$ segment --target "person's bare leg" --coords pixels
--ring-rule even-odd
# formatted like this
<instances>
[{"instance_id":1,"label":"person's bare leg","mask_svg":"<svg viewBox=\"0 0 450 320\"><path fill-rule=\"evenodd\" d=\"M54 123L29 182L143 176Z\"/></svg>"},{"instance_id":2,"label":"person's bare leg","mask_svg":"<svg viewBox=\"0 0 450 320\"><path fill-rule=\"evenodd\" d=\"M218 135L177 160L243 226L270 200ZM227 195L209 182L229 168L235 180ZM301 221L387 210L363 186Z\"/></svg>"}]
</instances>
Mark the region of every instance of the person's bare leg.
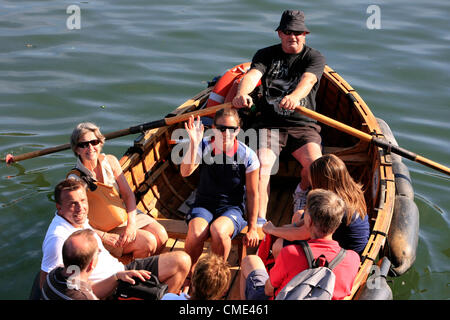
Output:
<instances>
[{"instance_id":1,"label":"person's bare leg","mask_svg":"<svg viewBox=\"0 0 450 320\"><path fill-rule=\"evenodd\" d=\"M203 251L203 247L204 243L209 236L209 224L204 218L196 218L192 219L189 223L188 233L185 242L185 252L191 257L192 267L192 271L196 263Z\"/></svg>"},{"instance_id":2,"label":"person's bare leg","mask_svg":"<svg viewBox=\"0 0 450 320\"><path fill-rule=\"evenodd\" d=\"M134 259L141 258L145 258L155 254L157 247L157 242L155 236L151 233L147 231L143 230L136 230L136 240L128 244L123 247L123 255L131 253Z\"/></svg>"},{"instance_id":3,"label":"person's bare leg","mask_svg":"<svg viewBox=\"0 0 450 320\"><path fill-rule=\"evenodd\" d=\"M163 250L168 239L168 235L164 227L154 219L153 218L152 222L140 229L143 230L148 231L154 235L157 242L157 245L155 254L158 254Z\"/></svg>"},{"instance_id":4,"label":"person's bare leg","mask_svg":"<svg viewBox=\"0 0 450 320\"><path fill-rule=\"evenodd\" d=\"M158 266L158 277L160 281L166 283L168 286L168 291L172 293L179 293L180 289L186 278L190 270L191 266L191 261L190 256L186 253L182 251L174 251L172 252L166 253L159 255Z\"/></svg>"},{"instance_id":5,"label":"person's bare leg","mask_svg":"<svg viewBox=\"0 0 450 320\"><path fill-rule=\"evenodd\" d=\"M228 259L229 254L231 250L231 237L234 231L234 225L230 218L226 217L227 216L223 216L218 218L212 223L210 228L211 240L211 251L216 254L223 257L225 261Z\"/></svg>"},{"instance_id":6,"label":"person's bare leg","mask_svg":"<svg viewBox=\"0 0 450 320\"><path fill-rule=\"evenodd\" d=\"M277 159L275 152L270 149L266 148L258 149L258 156L260 163L260 169L259 192L259 208L258 217L266 219L267 209L270 196L270 178L272 169Z\"/></svg>"},{"instance_id":7,"label":"person's bare leg","mask_svg":"<svg viewBox=\"0 0 450 320\"><path fill-rule=\"evenodd\" d=\"M322 155L321 147L316 143L311 142L304 145L292 153L294 157L302 166L300 186L302 190L306 191L310 185L309 167L313 161L321 157Z\"/></svg>"}]
</instances>

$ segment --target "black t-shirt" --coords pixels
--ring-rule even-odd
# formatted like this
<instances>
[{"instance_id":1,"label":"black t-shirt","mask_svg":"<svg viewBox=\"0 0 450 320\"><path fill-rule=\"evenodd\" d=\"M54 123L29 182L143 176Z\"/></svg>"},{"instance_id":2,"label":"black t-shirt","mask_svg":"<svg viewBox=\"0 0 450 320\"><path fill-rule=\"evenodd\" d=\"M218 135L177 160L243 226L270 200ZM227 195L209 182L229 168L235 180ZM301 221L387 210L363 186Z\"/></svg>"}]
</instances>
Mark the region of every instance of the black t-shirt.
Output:
<instances>
[{"instance_id":1,"label":"black t-shirt","mask_svg":"<svg viewBox=\"0 0 450 320\"><path fill-rule=\"evenodd\" d=\"M279 107L279 103L283 97L294 91L300 81L303 74L307 72L313 73L317 77L317 81L307 96L300 101L300 105L304 106L312 110L316 107L315 99L325 65L325 58L320 52L305 45L300 53L296 54L287 54L282 49L281 44L277 44L257 51L252 60L251 68L259 70L262 74L263 97L259 107L261 111L261 123L268 127L285 127L303 125L316 121L301 114L293 110L286 110Z\"/></svg>"}]
</instances>

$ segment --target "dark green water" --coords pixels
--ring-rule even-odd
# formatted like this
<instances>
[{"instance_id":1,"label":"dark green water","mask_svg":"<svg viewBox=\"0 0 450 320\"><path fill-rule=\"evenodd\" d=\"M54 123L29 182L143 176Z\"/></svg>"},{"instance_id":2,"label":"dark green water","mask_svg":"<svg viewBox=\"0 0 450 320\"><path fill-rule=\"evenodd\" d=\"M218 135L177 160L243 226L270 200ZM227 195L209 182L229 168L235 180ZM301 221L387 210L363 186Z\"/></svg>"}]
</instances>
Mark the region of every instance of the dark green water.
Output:
<instances>
[{"instance_id":1,"label":"dark green water","mask_svg":"<svg viewBox=\"0 0 450 320\"><path fill-rule=\"evenodd\" d=\"M449 2L445 0L423 1L347 1L339 6L331 1L173 1L159 2L139 0L123 1L11 1L0 0L0 158L8 153L19 154L66 143L73 128L79 122L89 120L101 126L103 132L110 132L144 122L159 119L205 87L207 81L234 65L249 60L257 49L278 42L275 31L282 11L289 8L305 10L310 33L306 43L324 53L328 63L358 91L376 116L387 121L401 146L445 165L450 166L449 86L450 62ZM40 266L42 240L54 213L53 188L74 164L73 153L65 151L10 166L0 165L0 299L26 299L34 276ZM410 170L416 195L415 200L420 212L420 232L416 263L406 274L391 281L395 299L446 299L450 298L449 235L450 184L448 177L405 159ZM125 137L107 142L105 151L120 157L135 137ZM81 29L67 30L66 21L71 15L65 11L71 3L80 7ZM365 12L370 5L377 5L381 12L380 29L370 29L366 23L372 14Z\"/></svg>"}]
</instances>

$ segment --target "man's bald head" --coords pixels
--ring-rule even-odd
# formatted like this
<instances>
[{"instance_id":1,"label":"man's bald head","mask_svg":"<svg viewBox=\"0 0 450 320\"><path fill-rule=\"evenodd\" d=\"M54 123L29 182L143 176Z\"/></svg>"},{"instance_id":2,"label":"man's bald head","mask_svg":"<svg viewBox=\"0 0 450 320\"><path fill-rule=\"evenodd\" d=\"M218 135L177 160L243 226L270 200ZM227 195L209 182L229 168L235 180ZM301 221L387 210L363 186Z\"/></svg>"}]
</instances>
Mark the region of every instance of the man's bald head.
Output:
<instances>
[{"instance_id":1,"label":"man's bald head","mask_svg":"<svg viewBox=\"0 0 450 320\"><path fill-rule=\"evenodd\" d=\"M63 261L65 267L67 268L70 266L78 266L81 270L85 270L94 257L98 249L98 246L94 231L87 229L83 229L73 233L68 237L64 243L62 251Z\"/></svg>"}]
</instances>

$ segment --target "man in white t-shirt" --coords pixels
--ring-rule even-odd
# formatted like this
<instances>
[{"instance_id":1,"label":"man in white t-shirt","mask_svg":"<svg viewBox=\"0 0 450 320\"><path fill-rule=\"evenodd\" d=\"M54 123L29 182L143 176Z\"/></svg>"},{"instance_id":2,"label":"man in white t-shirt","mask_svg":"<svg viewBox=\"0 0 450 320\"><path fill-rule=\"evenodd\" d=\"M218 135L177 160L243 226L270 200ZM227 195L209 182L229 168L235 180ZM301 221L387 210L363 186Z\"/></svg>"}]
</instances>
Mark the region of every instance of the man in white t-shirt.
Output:
<instances>
[{"instance_id":1,"label":"man in white t-shirt","mask_svg":"<svg viewBox=\"0 0 450 320\"><path fill-rule=\"evenodd\" d=\"M48 229L42 246L43 254L41 269L40 283L42 288L46 275L57 266L63 264L62 255L62 248L65 240L75 231L87 228L93 229L89 224L87 217L88 215L88 202L85 187L83 183L75 180L68 179L59 183L55 188L55 198L57 211ZM89 279L92 283L92 288L96 296L100 298L105 298L111 294L110 286L104 286L104 279L110 278L114 281L118 281L116 274L121 271L128 270L139 270L141 269L149 271L158 277L160 281L167 284L170 292L178 293L190 269L191 265L190 257L184 252L180 251L167 253L142 259L137 259L131 263L125 266L115 258L105 249L99 236L102 232L94 229L99 249L98 262Z\"/></svg>"}]
</instances>

